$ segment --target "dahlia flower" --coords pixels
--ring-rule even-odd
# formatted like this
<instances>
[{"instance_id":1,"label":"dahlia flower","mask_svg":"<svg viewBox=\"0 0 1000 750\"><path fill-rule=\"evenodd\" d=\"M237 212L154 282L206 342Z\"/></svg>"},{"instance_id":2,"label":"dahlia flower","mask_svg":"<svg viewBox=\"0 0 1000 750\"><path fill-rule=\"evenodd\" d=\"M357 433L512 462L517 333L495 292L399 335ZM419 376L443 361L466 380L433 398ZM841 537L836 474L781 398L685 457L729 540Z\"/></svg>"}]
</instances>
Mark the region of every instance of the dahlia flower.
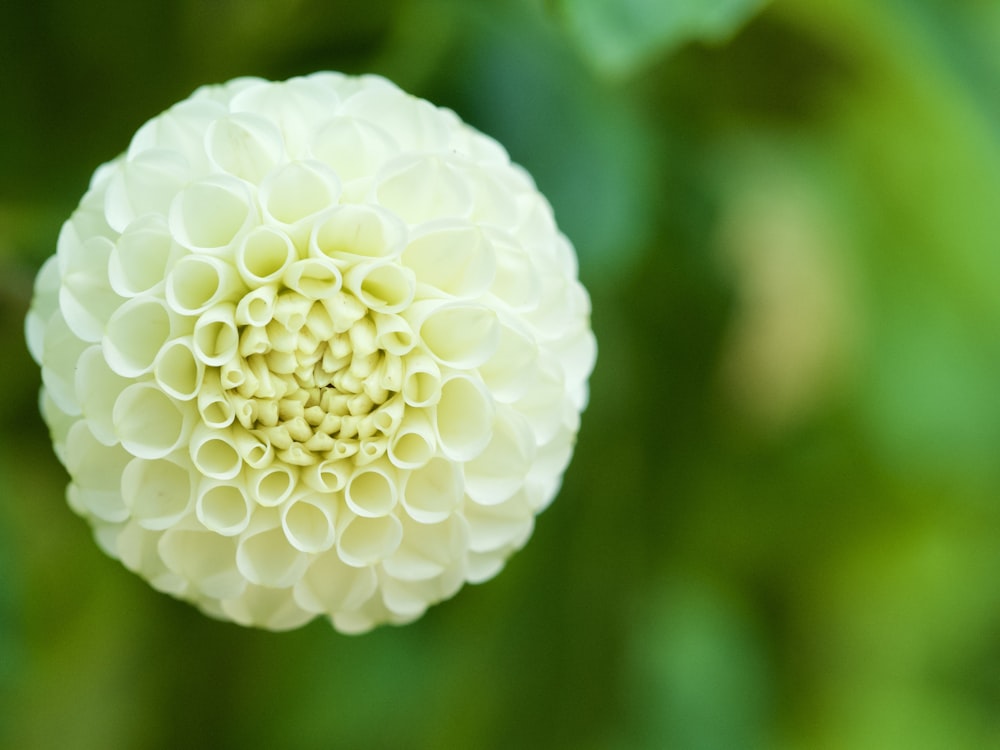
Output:
<instances>
[{"instance_id":1,"label":"dahlia flower","mask_svg":"<svg viewBox=\"0 0 1000 750\"><path fill-rule=\"evenodd\" d=\"M343 633L412 620L468 583L491 578L531 535L535 516L554 498L572 451L596 350L573 248L554 223L550 206L501 146L444 110L405 93L383 78L322 73L277 83L247 77L200 90L141 127L122 156L98 168L79 206L61 230L56 253L40 270L26 326L28 345L42 372L41 409L69 477L68 504L92 524L99 546L161 591L191 602L212 616L264 628L288 630L323 614Z\"/></svg>"}]
</instances>

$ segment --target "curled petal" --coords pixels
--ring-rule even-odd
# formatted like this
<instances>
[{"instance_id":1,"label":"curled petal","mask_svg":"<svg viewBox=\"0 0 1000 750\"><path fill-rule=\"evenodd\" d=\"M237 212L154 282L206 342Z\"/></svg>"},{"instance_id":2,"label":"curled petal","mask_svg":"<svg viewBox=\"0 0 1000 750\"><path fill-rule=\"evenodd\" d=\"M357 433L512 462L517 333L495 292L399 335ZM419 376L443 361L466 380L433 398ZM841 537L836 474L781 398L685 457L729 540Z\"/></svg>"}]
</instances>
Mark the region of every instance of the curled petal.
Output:
<instances>
[{"instance_id":1,"label":"curled petal","mask_svg":"<svg viewBox=\"0 0 1000 750\"><path fill-rule=\"evenodd\" d=\"M334 88L312 77L301 77L277 84L261 81L248 86L235 94L229 103L230 111L252 113L276 124L283 137L286 153L293 159L302 158L311 139L312 123L320 122L329 117L331 112L336 112L339 106L339 98Z\"/></svg>"},{"instance_id":2,"label":"curled petal","mask_svg":"<svg viewBox=\"0 0 1000 750\"><path fill-rule=\"evenodd\" d=\"M295 246L289 236L278 227L265 225L256 227L244 236L235 251L235 266L240 276L249 287L254 288L274 283L282 277L288 267L297 257Z\"/></svg>"},{"instance_id":3,"label":"curled petal","mask_svg":"<svg viewBox=\"0 0 1000 750\"><path fill-rule=\"evenodd\" d=\"M391 463L401 469L413 469L425 465L436 452L437 440L433 424L423 409L407 409L399 427L394 433L388 445L387 456Z\"/></svg>"},{"instance_id":4,"label":"curled petal","mask_svg":"<svg viewBox=\"0 0 1000 750\"><path fill-rule=\"evenodd\" d=\"M332 167L343 180L349 181L373 175L379 165L398 152L398 147L386 132L369 121L340 116L331 119L316 132L310 145L310 154L316 159Z\"/></svg>"},{"instance_id":5,"label":"curled petal","mask_svg":"<svg viewBox=\"0 0 1000 750\"><path fill-rule=\"evenodd\" d=\"M281 525L288 542L298 550L312 554L323 552L333 546L336 536L336 504L330 501L329 497L318 494L308 493L294 498L281 509Z\"/></svg>"},{"instance_id":6,"label":"curled petal","mask_svg":"<svg viewBox=\"0 0 1000 750\"><path fill-rule=\"evenodd\" d=\"M429 304L417 306L406 313L412 324L416 323L420 338L428 350L441 364L458 369L473 369L483 364L495 351L499 342L500 325L495 311L483 305L459 303L437 305Z\"/></svg>"},{"instance_id":7,"label":"curled petal","mask_svg":"<svg viewBox=\"0 0 1000 750\"><path fill-rule=\"evenodd\" d=\"M373 518L384 516L391 512L398 500L397 482L394 468L386 462L380 462L376 464L371 464L355 471L347 481L344 491L344 495L347 506L358 516Z\"/></svg>"},{"instance_id":8,"label":"curled petal","mask_svg":"<svg viewBox=\"0 0 1000 750\"><path fill-rule=\"evenodd\" d=\"M372 316L375 324L375 343L376 347L396 356L401 357L409 353L414 347L416 343L412 330L406 320L398 315L375 312Z\"/></svg>"},{"instance_id":9,"label":"curled petal","mask_svg":"<svg viewBox=\"0 0 1000 750\"><path fill-rule=\"evenodd\" d=\"M292 495L296 487L297 475L296 467L290 466L284 463L273 462L266 467L257 469L251 468L247 473L248 489L251 498L259 504L266 507L278 506Z\"/></svg>"},{"instance_id":10,"label":"curled petal","mask_svg":"<svg viewBox=\"0 0 1000 750\"><path fill-rule=\"evenodd\" d=\"M153 383L144 382L131 385L123 391L115 401L112 417L115 430L124 448L134 456L150 459L163 458L183 444L191 430L191 412L161 391Z\"/></svg>"},{"instance_id":11,"label":"curled petal","mask_svg":"<svg viewBox=\"0 0 1000 750\"><path fill-rule=\"evenodd\" d=\"M25 322L25 334L29 351L36 364L41 365L43 357L46 326L57 308L60 282L60 272L57 256L50 256L42 265L35 282L35 294Z\"/></svg>"},{"instance_id":12,"label":"curled petal","mask_svg":"<svg viewBox=\"0 0 1000 750\"><path fill-rule=\"evenodd\" d=\"M118 232L123 232L130 223L140 216L147 214L164 214L177 193L189 178L189 163L183 155L169 149L150 149L123 162L112 176L105 194L105 216L110 226Z\"/></svg>"},{"instance_id":13,"label":"curled petal","mask_svg":"<svg viewBox=\"0 0 1000 750\"><path fill-rule=\"evenodd\" d=\"M340 113L360 120L378 124L403 151L434 151L444 149L448 144L451 134L451 124L441 117L441 112L425 101L404 95L400 97L400 90L389 81L375 77L367 77L363 88L345 100Z\"/></svg>"},{"instance_id":14,"label":"curled petal","mask_svg":"<svg viewBox=\"0 0 1000 750\"><path fill-rule=\"evenodd\" d=\"M243 592L235 597L222 600L219 604L219 615L242 625L263 627L275 631L284 631L302 626L313 617L313 614L298 607L290 596L288 590L251 584L246 586Z\"/></svg>"},{"instance_id":15,"label":"curled petal","mask_svg":"<svg viewBox=\"0 0 1000 750\"><path fill-rule=\"evenodd\" d=\"M355 264L344 276L344 286L352 292L367 308L380 313L396 313L406 308L412 300L415 292L415 281L411 270L393 263L377 262Z\"/></svg>"},{"instance_id":16,"label":"curled petal","mask_svg":"<svg viewBox=\"0 0 1000 750\"><path fill-rule=\"evenodd\" d=\"M400 548L382 563L384 570L395 579L403 581L417 581L426 580L439 576L461 559L468 546L466 527L459 516L450 515L439 522L427 524L403 518L404 534Z\"/></svg>"},{"instance_id":17,"label":"curled petal","mask_svg":"<svg viewBox=\"0 0 1000 750\"><path fill-rule=\"evenodd\" d=\"M196 516L202 525L208 530L224 536L234 536L242 533L250 523L253 507L242 484L221 481L206 478L201 481L198 489L195 506Z\"/></svg>"},{"instance_id":18,"label":"curled petal","mask_svg":"<svg viewBox=\"0 0 1000 750\"><path fill-rule=\"evenodd\" d=\"M520 548L533 531L535 511L523 493L518 493L501 503L486 506L473 502L467 503L461 513L469 525L469 549L478 553L489 552L511 548Z\"/></svg>"},{"instance_id":19,"label":"curled petal","mask_svg":"<svg viewBox=\"0 0 1000 750\"><path fill-rule=\"evenodd\" d=\"M219 258L198 254L183 256L175 265L167 277L165 299L171 310L181 315L196 316L225 301L233 299L239 291L239 280L232 266Z\"/></svg>"},{"instance_id":20,"label":"curled petal","mask_svg":"<svg viewBox=\"0 0 1000 750\"><path fill-rule=\"evenodd\" d=\"M434 359L415 351L406 358L405 371L401 393L406 404L416 408L432 406L440 399L442 377L440 369Z\"/></svg>"},{"instance_id":21,"label":"curled petal","mask_svg":"<svg viewBox=\"0 0 1000 750\"><path fill-rule=\"evenodd\" d=\"M346 485L351 473L349 469L343 462L336 460L326 460L303 468L302 473L303 480L309 487L317 492L333 494L341 491Z\"/></svg>"},{"instance_id":22,"label":"curled petal","mask_svg":"<svg viewBox=\"0 0 1000 750\"><path fill-rule=\"evenodd\" d=\"M457 461L467 461L480 454L491 440L495 405L489 393L478 379L464 375L454 375L444 381L441 388L441 397L434 409L434 421L438 443L445 456Z\"/></svg>"},{"instance_id":23,"label":"curled petal","mask_svg":"<svg viewBox=\"0 0 1000 750\"><path fill-rule=\"evenodd\" d=\"M270 465L274 457L274 450L272 444L261 437L259 433L236 429L233 433L235 446L246 464L255 469L263 469Z\"/></svg>"},{"instance_id":24,"label":"curled petal","mask_svg":"<svg viewBox=\"0 0 1000 750\"><path fill-rule=\"evenodd\" d=\"M375 198L379 205L393 212L410 224L415 224L445 218L469 216L472 210L472 195L467 185L442 157L429 155L401 156L386 165L380 170L374 192Z\"/></svg>"},{"instance_id":25,"label":"curled petal","mask_svg":"<svg viewBox=\"0 0 1000 750\"><path fill-rule=\"evenodd\" d=\"M125 467L131 457L120 446L106 446L96 439L85 420L79 420L67 433L65 457L67 469L78 488L90 496L92 503L84 503L88 510L104 520L114 522L126 520L128 512L121 497L119 480Z\"/></svg>"},{"instance_id":26,"label":"curled petal","mask_svg":"<svg viewBox=\"0 0 1000 750\"><path fill-rule=\"evenodd\" d=\"M50 319L45 329L45 346L42 352L42 383L54 403L63 411L70 415L80 414L80 405L77 401L74 386L73 369L83 353L89 348L86 342L82 341L73 334L61 313L57 311Z\"/></svg>"},{"instance_id":27,"label":"curled petal","mask_svg":"<svg viewBox=\"0 0 1000 750\"><path fill-rule=\"evenodd\" d=\"M121 493L133 519L143 528L153 530L163 530L174 525L188 514L192 501L192 479L189 467L168 459L154 459L134 458L127 464L121 478Z\"/></svg>"},{"instance_id":28,"label":"curled petal","mask_svg":"<svg viewBox=\"0 0 1000 750\"><path fill-rule=\"evenodd\" d=\"M495 260L495 275L490 288L491 293L515 311L530 311L537 307L541 298L541 279L531 257L508 236L500 233L490 234Z\"/></svg>"},{"instance_id":29,"label":"curled petal","mask_svg":"<svg viewBox=\"0 0 1000 750\"><path fill-rule=\"evenodd\" d=\"M213 307L199 317L194 327L193 340L195 356L206 365L218 366L226 363L236 356L239 344L239 333L235 318L235 306L230 303L223 303Z\"/></svg>"},{"instance_id":30,"label":"curled petal","mask_svg":"<svg viewBox=\"0 0 1000 750\"><path fill-rule=\"evenodd\" d=\"M248 113L237 113L215 120L208 126L205 137L205 149L210 162L220 170L250 182L259 182L280 160L284 151L281 133L269 119Z\"/></svg>"},{"instance_id":31,"label":"curled petal","mask_svg":"<svg viewBox=\"0 0 1000 750\"><path fill-rule=\"evenodd\" d=\"M403 263L415 272L418 282L446 295L463 298L475 298L488 289L495 276L495 260L492 247L481 230L470 224L446 222L426 228L407 247L402 256Z\"/></svg>"},{"instance_id":32,"label":"curled petal","mask_svg":"<svg viewBox=\"0 0 1000 750\"><path fill-rule=\"evenodd\" d=\"M352 567L364 567L372 565L392 555L398 548L402 540L403 530L401 522L395 515L390 514L376 517L350 516L339 530L339 539L337 545L338 555L343 562Z\"/></svg>"},{"instance_id":33,"label":"curled petal","mask_svg":"<svg viewBox=\"0 0 1000 750\"><path fill-rule=\"evenodd\" d=\"M463 480L461 470L454 462L436 457L408 473L405 478L402 490L402 503L409 517L422 524L440 523L448 518L461 502L463 495Z\"/></svg>"},{"instance_id":34,"label":"curled petal","mask_svg":"<svg viewBox=\"0 0 1000 750\"><path fill-rule=\"evenodd\" d=\"M307 298L317 300L327 298L341 289L343 281L342 276L338 267L328 260L313 258L309 258L294 262L286 270L283 277L284 282L287 287Z\"/></svg>"},{"instance_id":35,"label":"curled petal","mask_svg":"<svg viewBox=\"0 0 1000 750\"><path fill-rule=\"evenodd\" d=\"M536 443L530 427L521 415L508 408L497 411L492 430L492 437L484 450L465 465L465 492L475 501L483 505L492 505L500 503L512 496L523 484L535 457Z\"/></svg>"},{"instance_id":36,"label":"curled petal","mask_svg":"<svg viewBox=\"0 0 1000 750\"><path fill-rule=\"evenodd\" d=\"M512 321L505 321L500 327L497 347L494 353L479 367L479 372L485 384L497 401L510 404L523 396L536 378L537 363L539 347L531 333L521 326L515 326Z\"/></svg>"},{"instance_id":37,"label":"curled petal","mask_svg":"<svg viewBox=\"0 0 1000 750\"><path fill-rule=\"evenodd\" d=\"M216 429L224 429L234 422L236 414L232 401L225 396L223 392L218 371L213 370L205 372L201 388L198 393L197 400L197 409L203 423L209 427Z\"/></svg>"},{"instance_id":38,"label":"curled petal","mask_svg":"<svg viewBox=\"0 0 1000 750\"><path fill-rule=\"evenodd\" d=\"M168 340L160 349L153 363L153 376L156 383L166 394L182 402L193 399L201 392L205 375L205 364L196 354L193 339L190 335Z\"/></svg>"},{"instance_id":39,"label":"curled petal","mask_svg":"<svg viewBox=\"0 0 1000 750\"><path fill-rule=\"evenodd\" d=\"M113 371L126 378L135 378L151 371L161 349L171 337L172 327L171 314L163 300L152 296L143 296L130 299L118 309L107 323L102 344L105 358Z\"/></svg>"},{"instance_id":40,"label":"curled petal","mask_svg":"<svg viewBox=\"0 0 1000 750\"><path fill-rule=\"evenodd\" d=\"M214 175L187 185L174 198L170 207L168 223L172 236L182 245L193 251L213 252L223 250L249 228L256 219L253 201L244 183L235 178L223 175Z\"/></svg>"},{"instance_id":41,"label":"curled petal","mask_svg":"<svg viewBox=\"0 0 1000 750\"><path fill-rule=\"evenodd\" d=\"M106 445L112 445L118 441L111 418L114 403L122 391L130 384L130 380L120 376L111 369L105 361L101 345L93 345L80 355L75 374L75 394L83 415L96 439Z\"/></svg>"},{"instance_id":42,"label":"curled petal","mask_svg":"<svg viewBox=\"0 0 1000 750\"><path fill-rule=\"evenodd\" d=\"M156 214L145 214L129 224L115 243L108 259L108 277L111 288L120 296L128 298L147 292L162 285L171 266L182 251L172 240L164 218Z\"/></svg>"},{"instance_id":43,"label":"curled petal","mask_svg":"<svg viewBox=\"0 0 1000 750\"><path fill-rule=\"evenodd\" d=\"M240 571L250 583L276 588L284 588L294 585L306 570L309 560L308 556L290 544L281 526L252 530L252 526L240 539L236 556L236 561Z\"/></svg>"},{"instance_id":44,"label":"curled petal","mask_svg":"<svg viewBox=\"0 0 1000 750\"><path fill-rule=\"evenodd\" d=\"M322 163L297 161L282 165L269 174L260 187L259 196L265 219L278 225L289 226L297 224L310 217L317 215L336 203L340 190L339 180L335 172Z\"/></svg>"},{"instance_id":45,"label":"curled petal","mask_svg":"<svg viewBox=\"0 0 1000 750\"><path fill-rule=\"evenodd\" d=\"M345 261L355 256L375 258L388 258L398 256L405 244L407 228L394 214L376 206L353 204L339 205L315 224L309 239L309 256Z\"/></svg>"},{"instance_id":46,"label":"curled petal","mask_svg":"<svg viewBox=\"0 0 1000 750\"><path fill-rule=\"evenodd\" d=\"M370 567L353 567L342 562L336 551L332 550L317 557L295 587L294 594L296 602L305 610L315 613L326 613L357 609L374 594L377 584L377 579L374 569Z\"/></svg>"},{"instance_id":47,"label":"curled petal","mask_svg":"<svg viewBox=\"0 0 1000 750\"><path fill-rule=\"evenodd\" d=\"M229 480L239 475L243 467L241 454L236 445L232 430L216 430L201 423L194 428L189 444L189 451L194 468L204 476L220 480Z\"/></svg>"},{"instance_id":48,"label":"curled petal","mask_svg":"<svg viewBox=\"0 0 1000 750\"><path fill-rule=\"evenodd\" d=\"M236 565L236 540L212 532L184 529L176 526L164 532L158 543L159 554L167 568L185 580L199 593L217 598L227 598L239 596L246 587L246 580Z\"/></svg>"},{"instance_id":49,"label":"curled petal","mask_svg":"<svg viewBox=\"0 0 1000 750\"><path fill-rule=\"evenodd\" d=\"M64 240L68 235L73 236L73 232L66 231L70 224L66 224L61 232L59 256L62 276L62 285L59 291L59 305L73 333L88 342L96 342L100 340L104 326L123 300L111 289L108 277L108 260L114 247L112 242L104 236L93 237L82 243ZM67 246L73 247L72 251L66 251Z\"/></svg>"}]
</instances>

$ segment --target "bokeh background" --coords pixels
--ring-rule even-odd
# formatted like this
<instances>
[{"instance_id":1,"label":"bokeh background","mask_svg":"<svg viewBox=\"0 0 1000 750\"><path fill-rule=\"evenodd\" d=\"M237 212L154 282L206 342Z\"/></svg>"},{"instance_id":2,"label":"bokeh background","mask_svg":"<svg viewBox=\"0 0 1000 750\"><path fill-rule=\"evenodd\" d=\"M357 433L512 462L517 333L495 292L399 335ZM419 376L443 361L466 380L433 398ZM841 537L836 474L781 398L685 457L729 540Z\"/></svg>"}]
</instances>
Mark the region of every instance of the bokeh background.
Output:
<instances>
[{"instance_id":1,"label":"bokeh background","mask_svg":"<svg viewBox=\"0 0 1000 750\"><path fill-rule=\"evenodd\" d=\"M1000 748L1000 5L993 0L349 0L179 0L175 2L12 0L0 8L0 462L0 748L521 748L735 750ZM33 278L97 165L121 152L138 125L203 84L250 73L278 79L320 69L382 73L497 137L535 177L579 252L601 350L576 455L559 498L539 519L534 537L495 581L466 589L413 625L345 638L322 621L278 635L217 622L155 591L100 552L62 497L66 480L35 407L40 377L21 336Z\"/></svg>"}]
</instances>

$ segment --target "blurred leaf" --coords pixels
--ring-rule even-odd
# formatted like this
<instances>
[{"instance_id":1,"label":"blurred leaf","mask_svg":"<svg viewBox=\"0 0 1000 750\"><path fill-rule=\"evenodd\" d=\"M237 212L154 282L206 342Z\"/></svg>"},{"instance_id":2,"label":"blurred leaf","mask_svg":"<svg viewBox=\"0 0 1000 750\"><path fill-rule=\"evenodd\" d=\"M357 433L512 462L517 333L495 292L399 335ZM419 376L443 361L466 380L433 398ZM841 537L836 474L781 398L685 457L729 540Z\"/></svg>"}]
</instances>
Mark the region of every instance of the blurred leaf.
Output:
<instances>
[{"instance_id":1,"label":"blurred leaf","mask_svg":"<svg viewBox=\"0 0 1000 750\"><path fill-rule=\"evenodd\" d=\"M630 664L633 695L630 705L637 714L633 726L638 731L633 747L696 750L722 750L767 747L767 721L773 692L760 639L743 612L716 586L694 579L677 579L658 589L648 591L633 632Z\"/></svg>"},{"instance_id":2,"label":"blurred leaf","mask_svg":"<svg viewBox=\"0 0 1000 750\"><path fill-rule=\"evenodd\" d=\"M665 54L690 40L719 41L729 36L763 5L766 0L564 0L561 7L569 28L591 63L600 71L615 76L625 76L635 72L656 57Z\"/></svg>"}]
</instances>

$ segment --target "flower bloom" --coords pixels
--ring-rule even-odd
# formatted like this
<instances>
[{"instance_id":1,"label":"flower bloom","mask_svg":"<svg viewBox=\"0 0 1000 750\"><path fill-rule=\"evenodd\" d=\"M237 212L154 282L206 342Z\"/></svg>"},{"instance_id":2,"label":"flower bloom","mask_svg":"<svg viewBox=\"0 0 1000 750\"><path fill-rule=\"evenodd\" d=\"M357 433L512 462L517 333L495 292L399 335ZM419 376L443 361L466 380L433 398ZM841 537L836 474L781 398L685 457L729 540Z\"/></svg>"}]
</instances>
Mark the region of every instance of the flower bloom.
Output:
<instances>
[{"instance_id":1,"label":"flower bloom","mask_svg":"<svg viewBox=\"0 0 1000 750\"><path fill-rule=\"evenodd\" d=\"M555 226L548 203L496 142L461 122L454 113L413 97L381 78L322 73L278 83L246 78L200 90L141 127L122 156L98 169L77 210L62 228L56 252L41 269L26 327L30 350L43 371L42 407L58 456L69 472L68 503L91 523L100 547L160 590L193 603L212 616L272 629L294 628L322 613L344 633L413 620L464 584L489 579L530 536L535 515L553 500L571 454L596 350L573 248Z\"/></svg>"}]
</instances>

